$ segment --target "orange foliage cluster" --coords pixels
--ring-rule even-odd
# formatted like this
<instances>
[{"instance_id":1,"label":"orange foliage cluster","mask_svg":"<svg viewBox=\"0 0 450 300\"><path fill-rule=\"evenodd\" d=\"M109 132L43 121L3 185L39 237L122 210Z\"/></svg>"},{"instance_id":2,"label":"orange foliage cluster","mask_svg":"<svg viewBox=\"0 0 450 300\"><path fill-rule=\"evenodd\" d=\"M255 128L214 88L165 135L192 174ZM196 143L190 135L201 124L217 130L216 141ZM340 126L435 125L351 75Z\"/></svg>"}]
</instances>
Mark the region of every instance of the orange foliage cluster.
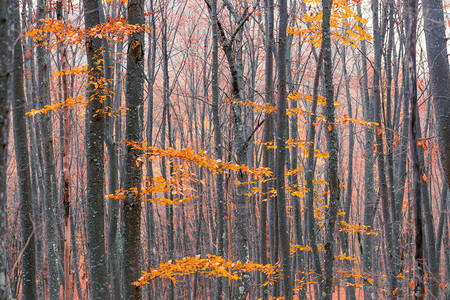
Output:
<instances>
[{"instance_id":1,"label":"orange foliage cluster","mask_svg":"<svg viewBox=\"0 0 450 300\"><path fill-rule=\"evenodd\" d=\"M42 25L38 27L31 26L30 31L26 32L27 36L33 37L34 42L39 42L44 41L40 45L52 47L57 45L57 43L62 42L67 45L74 45L84 43L87 38L104 38L109 41L116 42L122 41L130 35L136 32L143 30L147 32L151 29L144 25L143 26L127 24L125 17L117 17L115 18L109 18L107 22L103 23L91 28L86 29L79 25L77 26L72 24L70 20L63 22L54 18L41 19L40 21ZM48 33L54 34L49 37Z\"/></svg>"},{"instance_id":2,"label":"orange foliage cluster","mask_svg":"<svg viewBox=\"0 0 450 300\"><path fill-rule=\"evenodd\" d=\"M137 286L141 286L149 283L149 280L160 278L170 279L174 283L176 283L176 276L182 276L192 274L198 272L215 276L216 277L226 277L235 280L242 279L238 274L242 272L247 273L253 271L258 271L266 274L267 281L263 285L272 284L279 277L278 270L278 265L266 264L268 265L256 264L251 261L247 263L243 263L240 261L234 262L215 255L207 254L207 258L200 258L200 254L193 257L186 257L180 260L170 261L160 264L159 268L155 268L148 272L143 272L143 276L133 283Z\"/></svg>"},{"instance_id":3,"label":"orange foliage cluster","mask_svg":"<svg viewBox=\"0 0 450 300\"><path fill-rule=\"evenodd\" d=\"M352 1L342 0L335 0L333 3L330 23L331 29L331 36L336 40L340 40L342 44L357 47L357 42L365 40L369 41L373 39L371 35L361 28L361 25L366 24L367 20L359 17L357 13L353 11L354 7ZM297 35L301 34L305 40L317 47L321 46L322 38L321 30L322 18L321 2L317 0L308 0L304 1L307 6L307 12L303 14L300 18L305 23L305 27L291 27L288 29L288 33Z\"/></svg>"},{"instance_id":4,"label":"orange foliage cluster","mask_svg":"<svg viewBox=\"0 0 450 300\"><path fill-rule=\"evenodd\" d=\"M229 99L225 99L225 101L231 102L233 104L238 104L242 105L246 107L251 107L255 110L259 111L263 111L267 114L269 114L277 111L277 106L269 103L264 103L260 104L250 101L245 102L243 101L233 101Z\"/></svg>"},{"instance_id":5,"label":"orange foliage cluster","mask_svg":"<svg viewBox=\"0 0 450 300\"><path fill-rule=\"evenodd\" d=\"M189 163L199 167L206 168L214 173L226 173L232 171L245 173L255 180L261 179L266 180L272 176L272 172L267 168L262 167L258 168L251 168L245 165L241 165L224 162L210 158L204 151L196 151L189 148L178 150L172 148L162 149L157 147L147 146L146 141L141 142L129 141L125 142L134 149L142 152L136 160L137 167L146 160L151 161L158 158L168 158L174 170L170 178L166 179L162 177L155 177L145 182L145 186L140 193L137 188L132 188L127 190L119 189L113 194L105 195L109 198L119 200L123 200L128 194L132 194L136 197L140 197L141 201L152 201L164 204L179 204L190 201L197 196L193 194L187 196L185 192L195 192L190 183L198 181L194 173L190 171ZM146 196L156 193L168 193L179 196L172 199L165 197L154 197L149 200ZM238 181L235 184L246 184Z\"/></svg>"},{"instance_id":6,"label":"orange foliage cluster","mask_svg":"<svg viewBox=\"0 0 450 300\"><path fill-rule=\"evenodd\" d=\"M162 149L157 147L147 146L146 141L141 142L129 141L125 141L134 149L143 152L137 160L142 161L146 159L151 160L164 157L171 159L171 160L176 159L193 164L199 167L203 167L209 169L212 173L222 172L226 173L230 171L238 171L253 177L255 179L269 177L273 174L268 168L263 167L255 168L251 168L245 165L239 165L212 159L207 155L205 151L196 151L189 148L186 148L179 150L174 149L170 147L166 149Z\"/></svg>"},{"instance_id":7,"label":"orange foliage cluster","mask_svg":"<svg viewBox=\"0 0 450 300\"><path fill-rule=\"evenodd\" d=\"M55 110L64 107L70 107L79 103L85 102L84 101L84 97L82 96L78 96L74 97L70 97L64 101L63 102L59 102L51 105L47 105L43 108L39 109L31 109L31 111L27 112L26 111L26 115L33 116L37 114L46 114L47 112Z\"/></svg>"}]
</instances>

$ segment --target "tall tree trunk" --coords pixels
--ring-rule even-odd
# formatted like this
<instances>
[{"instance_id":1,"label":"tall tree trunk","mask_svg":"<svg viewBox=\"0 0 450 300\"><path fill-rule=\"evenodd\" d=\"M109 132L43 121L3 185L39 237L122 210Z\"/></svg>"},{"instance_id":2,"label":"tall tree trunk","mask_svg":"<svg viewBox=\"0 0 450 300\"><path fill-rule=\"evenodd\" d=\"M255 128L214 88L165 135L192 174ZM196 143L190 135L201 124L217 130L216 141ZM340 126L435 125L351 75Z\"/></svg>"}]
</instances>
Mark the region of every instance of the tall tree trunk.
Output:
<instances>
[{"instance_id":1,"label":"tall tree trunk","mask_svg":"<svg viewBox=\"0 0 450 300\"><path fill-rule=\"evenodd\" d=\"M354 134L354 126L353 122L348 122L349 130L348 162L347 191L345 203L343 209L345 213L344 218L345 222L349 223L352 204L353 186L353 168ZM350 83L349 77L347 71L346 50L345 45L342 50L342 65L345 84L346 96L347 102L348 116L350 119L353 118L352 106L351 104ZM350 283L346 290L346 298L352 300L356 300L355 287L351 284L355 283L353 277L349 277L346 281ZM342 251L343 249L344 254L350 256L349 239L348 233L343 231L341 235ZM345 259L344 264L348 272L352 270L351 261Z\"/></svg>"},{"instance_id":2,"label":"tall tree trunk","mask_svg":"<svg viewBox=\"0 0 450 300\"><path fill-rule=\"evenodd\" d=\"M339 149L338 138L338 133L335 124L334 89L332 80L333 72L330 30L330 23L332 0L322 0L323 11L322 34L324 69L324 79L326 95L326 101L325 112L327 129L325 130L327 134L327 148L329 153L328 166L328 171L330 195L330 199L325 219L324 266L324 273L325 275L322 292L323 299L332 299L333 284L335 231L335 224L340 198L340 193L338 173L338 153ZM310 155L314 155L312 152Z\"/></svg>"},{"instance_id":3,"label":"tall tree trunk","mask_svg":"<svg viewBox=\"0 0 450 300\"><path fill-rule=\"evenodd\" d=\"M15 26L13 35L15 43L14 45L13 76L13 100L12 104L13 110L13 118L14 140L19 192L20 198L20 210L22 245L23 250L22 261L22 299L37 299L36 288L36 272L35 249L35 229L33 215L33 211L29 154L27 131L27 121L25 115L26 103L23 78L24 77L23 64L22 45L19 8L14 9Z\"/></svg>"},{"instance_id":4,"label":"tall tree trunk","mask_svg":"<svg viewBox=\"0 0 450 300\"><path fill-rule=\"evenodd\" d=\"M406 17L406 22L408 30L406 51L408 60L409 72L409 85L411 90L409 96L411 109L410 120L410 130L409 135L410 149L413 168L414 219L415 235L415 250L414 273L414 299L424 299L425 288L424 287L424 270L423 239L422 211L421 186L422 174L419 158L417 140L417 132L420 125L417 121L416 113L417 107L417 92L416 57L416 38L417 16L417 0L410 0L405 3Z\"/></svg>"},{"instance_id":5,"label":"tall tree trunk","mask_svg":"<svg viewBox=\"0 0 450 300\"><path fill-rule=\"evenodd\" d=\"M87 188L86 192L87 198L87 215L86 219L87 225L88 249L90 268L90 287L92 299L107 299L109 295L106 266L104 220L104 199L103 195L104 175L104 117L102 113L104 106L102 98L105 94L105 87L101 80L104 78L103 64L102 43L101 39L96 37L87 37L86 42L86 50L88 66L89 71L88 75L92 83L87 86L87 98L88 104L86 108L85 140L87 173L86 174ZM86 30L100 24L99 0L84 0L84 16Z\"/></svg>"},{"instance_id":6,"label":"tall tree trunk","mask_svg":"<svg viewBox=\"0 0 450 300\"><path fill-rule=\"evenodd\" d=\"M72 297L71 264L70 260L71 256L71 237L70 214L70 185L69 162L69 156L70 126L70 120L69 107L64 105L63 112L63 151L62 155L63 157L63 193L64 215L64 277L65 281L64 286L65 289L64 294L65 300L71 300ZM62 42L58 42L58 47L61 54L61 70L66 71L68 67L66 49ZM62 75L63 102L69 98L67 82L67 74L63 73ZM62 6L63 6L62 0L58 0L57 5L57 19L62 22L63 16Z\"/></svg>"},{"instance_id":7,"label":"tall tree trunk","mask_svg":"<svg viewBox=\"0 0 450 300\"><path fill-rule=\"evenodd\" d=\"M55 188L56 176L54 161L51 119L51 111L46 114L40 116L40 135L42 142L42 151L44 167L45 209L45 232L46 260L48 273L49 299L60 300L60 276L58 271L59 261L56 222L57 192ZM42 39L37 46L37 72L42 75L38 77L39 101L40 108L50 104L50 92L48 79L47 75L49 67L49 63L46 57L46 49ZM40 20L46 17L46 0L39 0L37 3L37 19ZM38 25L44 25L41 21Z\"/></svg>"},{"instance_id":8,"label":"tall tree trunk","mask_svg":"<svg viewBox=\"0 0 450 300\"><path fill-rule=\"evenodd\" d=\"M435 116L437 124L437 132L439 144L439 150L441 158L441 163L444 170L447 183L450 184L450 104L450 77L446 34L443 4L443 0L423 0L424 29L429 70L431 77L431 88L433 96L434 108Z\"/></svg>"},{"instance_id":9,"label":"tall tree trunk","mask_svg":"<svg viewBox=\"0 0 450 300\"><path fill-rule=\"evenodd\" d=\"M287 217L286 206L285 183L285 171L286 151L285 142L286 138L287 120L286 109L287 105L286 58L286 41L287 43L286 32L288 19L287 6L287 0L280 0L279 4L280 14L278 50L278 95L277 146L276 153L277 155L275 177L276 175L277 198L279 210L278 212L279 222L279 231L282 261L284 292L284 299L291 300L293 297L293 292L291 278L290 245L290 238Z\"/></svg>"},{"instance_id":10,"label":"tall tree trunk","mask_svg":"<svg viewBox=\"0 0 450 300\"><path fill-rule=\"evenodd\" d=\"M119 202L116 200L112 200L109 205L110 223L108 235L108 244L109 264L111 277L110 281L112 285L111 292L113 300L120 300L121 290L121 283L120 266L121 266L118 246L119 240L118 230L119 216ZM117 149L120 142L120 117L107 121L108 125L106 131L108 133L105 139L109 158L108 172L109 178L109 193L113 193L119 188L119 161L117 153ZM115 80L117 83L114 87L115 94L112 101L112 106L114 110L118 109L122 96L122 89L123 83L118 79L122 76L120 72L119 63L116 61L115 72ZM116 49L116 53L121 52L122 51L123 43L119 43Z\"/></svg>"},{"instance_id":11,"label":"tall tree trunk","mask_svg":"<svg viewBox=\"0 0 450 300\"><path fill-rule=\"evenodd\" d=\"M273 0L265 0L264 4L266 29L265 36L265 97L264 95L265 103L274 106L273 70L273 48L274 38L273 34L274 20L274 5ZM268 192L272 186L272 181L265 180L262 184L262 199L260 209L260 248L261 264L268 264L267 247L267 210L269 201L274 201L274 198L270 196ZM266 144L262 146L263 158L263 162L262 166L268 168L273 172L274 168L274 161L273 150L271 150L267 143L273 142L273 115L269 112L265 117L263 139ZM269 298L269 289L267 285L262 285L262 299L265 300ZM261 282L265 282L266 278L263 273Z\"/></svg>"},{"instance_id":12,"label":"tall tree trunk","mask_svg":"<svg viewBox=\"0 0 450 300\"><path fill-rule=\"evenodd\" d=\"M212 26L213 37L212 44L212 68L211 73L212 103L212 107L214 131L214 135L215 153L216 159L223 159L223 154L222 137L220 124L219 105L219 87L218 76L219 72L218 49L219 34L217 26L217 0L211 0L211 14L213 19ZM217 227L217 256L224 256L224 245L225 209L224 180L223 173L217 173L216 178L216 197L217 213L216 217ZM223 299L223 282L222 278L217 278L216 293L215 299L218 300Z\"/></svg>"},{"instance_id":13,"label":"tall tree trunk","mask_svg":"<svg viewBox=\"0 0 450 300\"><path fill-rule=\"evenodd\" d=\"M168 35L167 20L168 14L167 3L160 2L160 8L162 27L162 50L163 88L163 113L161 131L161 148L166 149L166 131L168 132L169 146L170 148L172 143L171 136L170 113L170 87L169 68L168 64L169 62L167 42ZM168 260L173 260L175 255L174 250L175 250L174 241L174 226L173 205L168 204L165 211L166 215L167 226ZM161 172L164 179L168 180L166 161L164 157L161 160ZM174 300L175 294L175 288L173 282L169 283L168 300ZM165 193L165 198L171 197L172 200L173 194L171 193ZM172 172L172 165L170 164L170 175Z\"/></svg>"},{"instance_id":14,"label":"tall tree trunk","mask_svg":"<svg viewBox=\"0 0 450 300\"><path fill-rule=\"evenodd\" d=\"M9 299L8 293L7 260L7 255L5 247L6 220L7 210L7 158L9 135L9 119L8 115L9 109L8 93L9 87L9 81L11 77L11 63L13 56L13 43L11 43L11 29L12 25L11 2L13 1L8 0L4 1L0 1L0 36L2 37L0 40L0 299Z\"/></svg>"},{"instance_id":15,"label":"tall tree trunk","mask_svg":"<svg viewBox=\"0 0 450 300\"><path fill-rule=\"evenodd\" d=\"M368 126L365 130L364 153L364 196L365 200L364 211L364 225L373 228L376 206L374 187L374 171L373 166L374 162L373 149L372 151L374 140L373 129ZM366 122L373 122L373 106L372 101L370 101L368 90L368 76L366 56L367 57L366 45L365 40L361 41L362 65L362 77L360 80L362 87L361 92L363 99L363 115ZM373 277L372 270L373 264L372 259L373 255L372 251L373 247L373 235L363 235L362 259L363 271ZM369 299L373 294L372 285L367 282L364 286L364 297ZM362 17L361 6L359 3L357 8L359 17ZM358 24L362 27L362 23Z\"/></svg>"},{"instance_id":16,"label":"tall tree trunk","mask_svg":"<svg viewBox=\"0 0 450 300\"><path fill-rule=\"evenodd\" d=\"M148 63L148 87L147 91L148 95L147 112L147 125L146 138L148 146L153 146L153 124L154 120L153 116L154 104L153 106L154 98L155 66L156 66L156 47L157 43L156 36L156 31L153 29L149 36L149 42ZM148 201L146 209L147 221L147 231L148 237L147 250L149 254L148 263L149 267L156 267L158 264L157 244L155 226L155 215L152 201ZM156 287L156 282L152 282L149 286L148 293L148 299L152 299L158 295L155 291ZM153 165L150 159L147 164L147 179L150 183L151 178L153 178ZM155 29L156 23L155 18L155 14L151 14L150 27ZM150 11L154 11L154 7L153 0L150 0ZM150 199L153 195L148 195Z\"/></svg>"},{"instance_id":17,"label":"tall tree trunk","mask_svg":"<svg viewBox=\"0 0 450 300\"><path fill-rule=\"evenodd\" d=\"M381 54L382 44L380 28L378 22L378 0L372 0L374 48L374 58L373 93L373 97L375 108L375 120L379 125L376 136L376 149L378 172L378 177L380 188L380 195L382 202L382 209L387 257L387 261L385 265L388 278L389 287L387 292L390 296L396 287L396 274L394 274L394 249L392 232L391 213L391 207L389 201L389 197L386 176L386 170L382 127L382 106L380 77L381 67Z\"/></svg>"},{"instance_id":18,"label":"tall tree trunk","mask_svg":"<svg viewBox=\"0 0 450 300\"><path fill-rule=\"evenodd\" d=\"M139 195L141 183L142 170L136 163L136 159L140 152L127 144L125 158L124 189L137 188L138 194L128 193L124 201L123 211L124 219L124 275L125 295L126 299L134 299L138 300L142 298L142 287L136 287L131 284L141 276L141 246L140 239L141 229L140 225L141 221L141 212L142 208ZM126 141L132 141L141 142L143 138L143 107L144 103L143 96L144 70L144 31L138 31L130 36L128 42L127 65L126 102L126 106L128 109L126 117ZM144 0L133 0L128 2L128 24L141 26L145 23L144 16Z\"/></svg>"},{"instance_id":19,"label":"tall tree trunk","mask_svg":"<svg viewBox=\"0 0 450 300\"><path fill-rule=\"evenodd\" d=\"M121 285L118 258L117 240L118 214L119 202L115 199L109 199L109 230L107 234L108 253L107 258L107 264L111 298L120 300L120 289ZM113 195L119 186L118 167L117 148L115 132L115 117L106 117L104 122L105 143L108 156L108 193ZM104 52L104 63L103 65L105 77L107 94L106 93L105 108L114 111L117 105L113 100L120 101L121 97L121 93L117 90L118 95L117 99L114 95L114 88L123 84L118 79L115 87L113 83L114 68L111 56L112 47L107 39L103 39L102 44ZM99 3L100 21L103 23L107 22L102 3ZM119 52L123 45L122 41L116 45ZM116 76L118 71L116 68Z\"/></svg>"},{"instance_id":20,"label":"tall tree trunk","mask_svg":"<svg viewBox=\"0 0 450 300\"><path fill-rule=\"evenodd\" d=\"M307 216L307 224L310 247L312 248L312 252L313 268L314 272L317 277L314 281L321 282L323 279L323 275L316 237L316 226L314 214L314 188L313 181L315 173L314 152L316 131L315 126L317 118L317 109L319 89L319 84L323 62L323 46L322 46L318 57L313 86L313 93L311 107L311 114L308 123L306 145L308 145L308 154L305 170L305 175L306 187L308 191L306 196ZM319 297L319 294L314 296Z\"/></svg>"},{"instance_id":21,"label":"tall tree trunk","mask_svg":"<svg viewBox=\"0 0 450 300\"><path fill-rule=\"evenodd\" d=\"M243 99L241 93L244 88L240 85L243 81L237 62L236 55L233 49L233 45L237 35L245 23L248 19L249 15L246 11L234 32L227 38L225 31L217 17L213 18L210 2L206 1L210 15L214 24L217 28L219 32L219 41L226 57L231 75L232 105L232 117L234 129L234 146L237 165L247 165L247 156L248 142L245 137L242 109L241 104L237 104ZM236 240L235 238L237 259L245 263L249 261L249 250L247 228L247 223L249 219L247 204L246 188L244 184L240 184L237 188L235 216L236 220L235 225L235 230ZM250 277L249 274L244 272L241 279L237 281L237 289L232 299L245 299L249 292ZM237 181L244 183L246 182L246 174L241 171L237 171Z\"/></svg>"}]
</instances>

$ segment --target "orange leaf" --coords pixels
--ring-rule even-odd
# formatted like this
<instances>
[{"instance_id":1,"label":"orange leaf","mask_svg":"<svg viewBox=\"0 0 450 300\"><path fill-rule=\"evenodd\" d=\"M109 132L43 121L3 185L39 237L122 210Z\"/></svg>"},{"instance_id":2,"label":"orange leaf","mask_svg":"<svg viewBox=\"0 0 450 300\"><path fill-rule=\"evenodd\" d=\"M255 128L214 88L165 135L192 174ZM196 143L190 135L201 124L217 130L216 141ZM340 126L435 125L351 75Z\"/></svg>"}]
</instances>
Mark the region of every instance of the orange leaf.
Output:
<instances>
[{"instance_id":1,"label":"orange leaf","mask_svg":"<svg viewBox=\"0 0 450 300\"><path fill-rule=\"evenodd\" d=\"M410 290L414 285L414 281L411 281L409 285Z\"/></svg>"},{"instance_id":2,"label":"orange leaf","mask_svg":"<svg viewBox=\"0 0 450 300\"><path fill-rule=\"evenodd\" d=\"M377 132L378 135L382 134L381 133L381 129L378 129Z\"/></svg>"},{"instance_id":3,"label":"orange leaf","mask_svg":"<svg viewBox=\"0 0 450 300\"><path fill-rule=\"evenodd\" d=\"M426 183L427 181L427 176L424 174L422 178Z\"/></svg>"},{"instance_id":4,"label":"orange leaf","mask_svg":"<svg viewBox=\"0 0 450 300\"><path fill-rule=\"evenodd\" d=\"M373 151L375 152L377 147L375 144L373 147Z\"/></svg>"},{"instance_id":5,"label":"orange leaf","mask_svg":"<svg viewBox=\"0 0 450 300\"><path fill-rule=\"evenodd\" d=\"M329 133L332 129L332 127L330 123L328 126Z\"/></svg>"},{"instance_id":6,"label":"orange leaf","mask_svg":"<svg viewBox=\"0 0 450 300\"><path fill-rule=\"evenodd\" d=\"M398 288L396 288L396 289L392 291L392 294L395 296L397 292Z\"/></svg>"}]
</instances>

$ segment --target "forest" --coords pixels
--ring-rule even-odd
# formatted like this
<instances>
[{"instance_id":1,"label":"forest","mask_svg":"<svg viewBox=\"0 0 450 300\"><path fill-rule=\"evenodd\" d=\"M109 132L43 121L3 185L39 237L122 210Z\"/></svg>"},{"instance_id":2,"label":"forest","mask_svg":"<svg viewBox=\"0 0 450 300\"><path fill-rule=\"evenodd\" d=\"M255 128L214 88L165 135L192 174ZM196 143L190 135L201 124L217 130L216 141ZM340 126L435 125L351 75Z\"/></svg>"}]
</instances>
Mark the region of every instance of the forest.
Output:
<instances>
[{"instance_id":1,"label":"forest","mask_svg":"<svg viewBox=\"0 0 450 300\"><path fill-rule=\"evenodd\" d=\"M450 4L448 0L15 0L0 0L0 300L24 299L159 300L189 299L265 300L324 299L450 299L450 191L450 70L449 66Z\"/></svg>"}]
</instances>

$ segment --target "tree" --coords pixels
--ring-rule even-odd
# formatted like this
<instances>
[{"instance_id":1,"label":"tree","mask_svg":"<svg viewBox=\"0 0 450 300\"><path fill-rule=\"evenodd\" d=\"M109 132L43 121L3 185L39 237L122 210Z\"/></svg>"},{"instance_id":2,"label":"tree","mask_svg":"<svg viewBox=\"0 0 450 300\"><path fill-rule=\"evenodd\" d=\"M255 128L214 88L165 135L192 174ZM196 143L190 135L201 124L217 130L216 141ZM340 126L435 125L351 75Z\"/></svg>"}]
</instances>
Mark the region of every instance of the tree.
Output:
<instances>
[{"instance_id":1,"label":"tree","mask_svg":"<svg viewBox=\"0 0 450 300\"><path fill-rule=\"evenodd\" d=\"M30 167L28 151L27 123L25 117L25 99L23 79L24 75L23 68L22 41L20 37L21 28L20 27L20 19L19 8L14 9L14 22L15 26L14 30L13 39L17 41L14 47L14 59L13 64L14 68L13 77L13 122L17 171L17 175L19 179L20 207L21 217L22 243L23 250L22 265L23 297L26 299L37 299L36 288L35 233L32 200Z\"/></svg>"},{"instance_id":2,"label":"tree","mask_svg":"<svg viewBox=\"0 0 450 300\"><path fill-rule=\"evenodd\" d=\"M88 103L86 109L85 134L86 160L87 170L86 174L87 188L86 194L87 198L87 216L86 220L87 224L88 249L90 268L90 281L91 297L94 299L107 299L109 294L107 280L105 246L104 217L104 199L103 195L104 173L104 119L102 112L104 105L105 90L104 71L102 67L103 61L102 43L101 38L93 36L88 36L86 40L86 52L88 64L88 75L89 81L86 87L86 96ZM98 0L84 0L84 16L86 29L92 28L100 23L99 6L100 4Z\"/></svg>"},{"instance_id":3,"label":"tree","mask_svg":"<svg viewBox=\"0 0 450 300\"><path fill-rule=\"evenodd\" d=\"M421 168L419 160L417 141L417 129L419 125L416 118L417 100L416 49L417 6L416 0L411 0L406 3L405 8L407 16L406 20L408 31L407 39L408 41L407 54L409 70L409 84L411 88L410 97L410 108L411 106L409 141L413 167L413 182L414 204L415 242L414 280L414 299L424 299L425 292L424 283L424 269L422 215L421 184ZM433 252L428 255L434 255Z\"/></svg>"},{"instance_id":4,"label":"tree","mask_svg":"<svg viewBox=\"0 0 450 300\"><path fill-rule=\"evenodd\" d=\"M58 270L59 258L59 252L57 240L57 229L56 225L57 219L56 209L58 204L57 199L56 174L54 158L51 112L39 116L40 135L42 146L43 168L44 174L45 206L45 246L48 277L49 296L51 300L55 299L60 300L60 286L61 278ZM49 74L51 65L47 58L47 51L45 47L45 42L43 39L38 42L36 54L37 58L37 72L42 75L38 77L38 94L40 107L44 107L51 104L49 81ZM36 15L40 25L45 24L40 20L44 20L46 16L46 1L40 0L37 3L37 10Z\"/></svg>"},{"instance_id":5,"label":"tree","mask_svg":"<svg viewBox=\"0 0 450 300\"><path fill-rule=\"evenodd\" d=\"M265 95L264 102L274 106L273 68L273 56L274 38L273 34L274 26L274 4L272 0L266 0L264 3L266 28L265 29ZM272 186L272 181L264 181L262 184L262 199L260 209L260 242L261 264L267 264L268 262L267 253L267 225L268 213L269 191ZM264 124L264 129L263 137L265 143L273 143L274 138L273 127L273 114L269 113L266 113ZM274 170L274 151L265 145L262 150L263 154L263 166ZM264 300L269 297L269 290L267 286L263 286L262 297ZM270 201L272 207L276 205L274 197ZM270 255L274 256L273 250Z\"/></svg>"},{"instance_id":6,"label":"tree","mask_svg":"<svg viewBox=\"0 0 450 300\"><path fill-rule=\"evenodd\" d=\"M9 81L11 77L11 62L13 55L13 49L11 41L11 28L12 24L11 11L11 1L0 1L0 34L2 37L0 40L0 299L6 299L11 296L8 294L9 286L7 272L7 255L5 247L5 234L7 229L6 225L7 209L7 157L9 130L9 122L8 113L10 104L8 100Z\"/></svg>"},{"instance_id":7,"label":"tree","mask_svg":"<svg viewBox=\"0 0 450 300\"><path fill-rule=\"evenodd\" d=\"M63 135L63 157L62 161L63 175L63 193L64 215L64 280L65 278L64 287L64 294L65 300L70 300L72 297L71 262L71 237L70 214L70 191L69 156L70 144L69 146L70 132L70 120L69 107L65 106L63 109L64 124ZM68 67L66 47L60 42L58 45L58 49L61 55L61 69L65 72ZM63 101L67 101L69 97L67 79L67 75L64 73L62 77ZM62 22L63 16L62 7L63 5L62 0L57 1L57 19Z\"/></svg>"},{"instance_id":8,"label":"tree","mask_svg":"<svg viewBox=\"0 0 450 300\"><path fill-rule=\"evenodd\" d=\"M275 174L276 178L278 213L280 242L282 255L283 281L284 285L284 297L288 300L292 299L293 293L291 278L290 244L289 231L287 221L285 183L285 172L286 150L285 144L287 124L286 105L287 100L286 65L286 32L288 19L287 8L287 0L280 0L280 18L278 44L278 62L277 66L278 74L278 98L277 131L276 172Z\"/></svg>"},{"instance_id":9,"label":"tree","mask_svg":"<svg viewBox=\"0 0 450 300\"><path fill-rule=\"evenodd\" d=\"M141 245L140 241L141 221L141 206L139 194L142 174L141 168L136 163L136 159L139 154L138 150L133 148L130 144L126 146L125 162L124 189L137 188L138 194L128 193L123 205L124 221L124 278L125 294L127 299L141 299L142 295L141 288L131 285L141 276ZM143 115L144 51L144 32L140 31L131 35L128 42L127 63L126 106L129 109L126 117L126 140L140 142L143 138L142 134L143 130ZM144 25L144 0L134 0L128 2L128 24L135 25Z\"/></svg>"},{"instance_id":10,"label":"tree","mask_svg":"<svg viewBox=\"0 0 450 300\"><path fill-rule=\"evenodd\" d=\"M216 158L220 160L223 158L223 149L219 110L219 83L218 79L219 73L219 55L218 51L219 39L219 33L217 25L217 0L211 0L211 14L213 38L212 43L212 68L211 73L212 103L212 107L214 127L214 141L216 154ZM216 176L217 221L217 256L224 256L224 239L225 227L224 229L225 212L224 181L222 173L218 173ZM216 294L215 298L219 300L223 298L223 280L219 278L217 281Z\"/></svg>"},{"instance_id":11,"label":"tree","mask_svg":"<svg viewBox=\"0 0 450 300\"><path fill-rule=\"evenodd\" d=\"M338 135L335 124L335 117L334 96L332 56L330 29L330 24L332 1L322 0L323 11L322 34L323 59L324 67L324 78L326 99L325 114L326 117L327 147L329 153L328 170L330 193L330 199L328 206L325 222L325 230L324 259L324 271L325 277L323 285L322 295L324 299L332 299L332 285L334 269L334 249L335 223L339 205L340 197L338 170L338 154L339 148L338 139Z\"/></svg>"},{"instance_id":12,"label":"tree","mask_svg":"<svg viewBox=\"0 0 450 300\"><path fill-rule=\"evenodd\" d=\"M441 158L441 163L444 170L447 183L450 182L450 131L449 127L450 121L450 115L449 111L450 103L450 76L448 60L443 4L441 0L425 0L423 3L424 29L426 40L426 46L429 70L431 78L430 82L435 110L435 116L437 123L437 132L439 139L439 150Z\"/></svg>"}]
</instances>

